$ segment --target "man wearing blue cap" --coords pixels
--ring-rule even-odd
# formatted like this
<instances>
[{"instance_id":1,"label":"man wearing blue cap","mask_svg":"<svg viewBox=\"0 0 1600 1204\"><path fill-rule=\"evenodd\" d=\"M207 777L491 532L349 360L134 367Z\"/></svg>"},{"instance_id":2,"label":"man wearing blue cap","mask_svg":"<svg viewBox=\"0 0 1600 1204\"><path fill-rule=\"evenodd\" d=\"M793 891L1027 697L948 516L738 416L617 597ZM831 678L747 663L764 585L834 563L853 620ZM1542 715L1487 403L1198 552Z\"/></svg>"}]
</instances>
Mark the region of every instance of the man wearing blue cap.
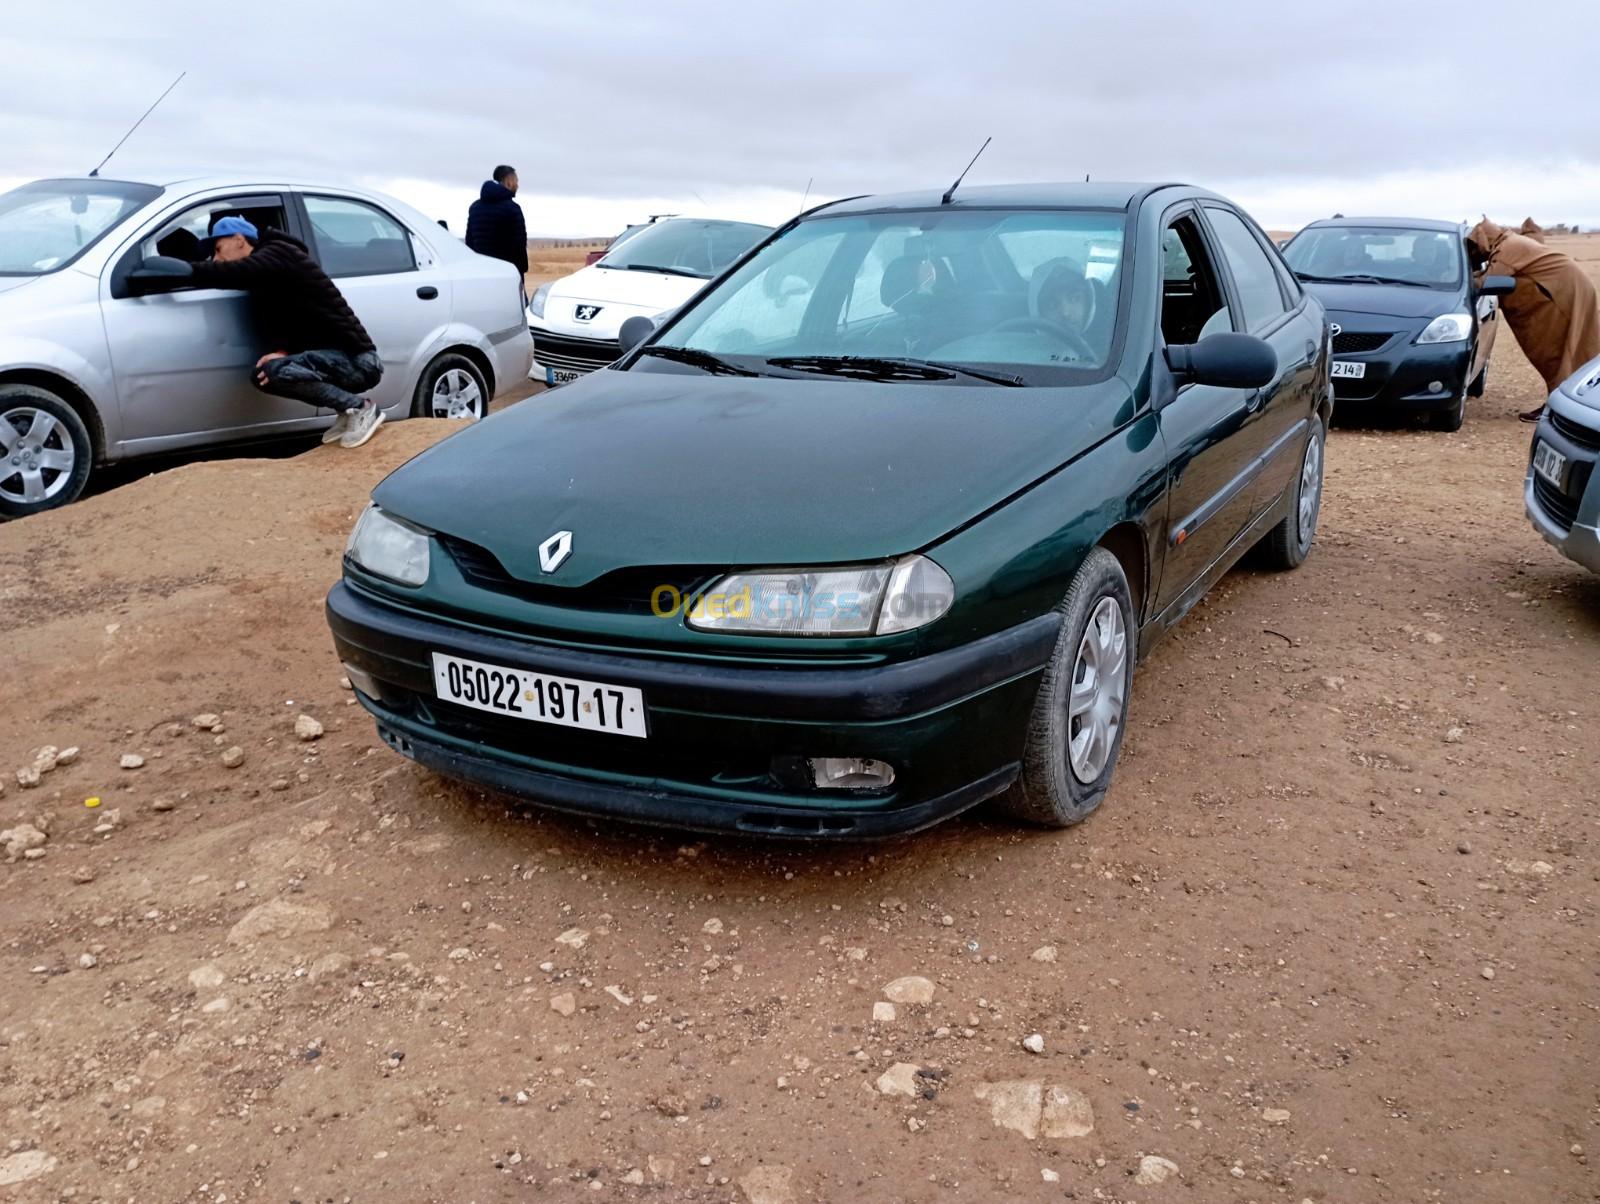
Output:
<instances>
[{"instance_id":1,"label":"man wearing blue cap","mask_svg":"<svg viewBox=\"0 0 1600 1204\"><path fill-rule=\"evenodd\" d=\"M337 410L338 418L323 436L324 444L338 440L345 449L362 446L383 422L383 413L372 399L361 396L381 380L382 364L372 340L336 286L311 257L304 243L271 227L263 233L243 217L229 215L218 220L212 228L213 258L192 264L193 282L199 286L243 290L250 294L259 332L270 350L256 361L253 380L262 391Z\"/></svg>"}]
</instances>

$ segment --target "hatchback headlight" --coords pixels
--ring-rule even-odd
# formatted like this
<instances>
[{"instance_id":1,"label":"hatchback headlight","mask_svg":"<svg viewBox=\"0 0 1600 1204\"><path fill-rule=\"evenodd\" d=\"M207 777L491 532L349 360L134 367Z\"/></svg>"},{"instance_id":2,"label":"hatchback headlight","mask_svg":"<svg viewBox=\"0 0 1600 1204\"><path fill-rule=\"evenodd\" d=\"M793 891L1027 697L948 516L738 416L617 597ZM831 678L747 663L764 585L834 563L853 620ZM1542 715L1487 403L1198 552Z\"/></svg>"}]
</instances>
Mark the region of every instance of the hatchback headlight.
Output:
<instances>
[{"instance_id":1,"label":"hatchback headlight","mask_svg":"<svg viewBox=\"0 0 1600 1204\"><path fill-rule=\"evenodd\" d=\"M544 309L551 285L547 283L539 286L535 289L529 300L528 307L528 315L532 318L541 320L544 316Z\"/></svg>"},{"instance_id":2,"label":"hatchback headlight","mask_svg":"<svg viewBox=\"0 0 1600 1204\"><path fill-rule=\"evenodd\" d=\"M1435 344L1462 341L1470 339L1472 328L1472 315L1465 312L1459 312L1439 316L1432 321L1414 341L1418 344Z\"/></svg>"},{"instance_id":3,"label":"hatchback headlight","mask_svg":"<svg viewBox=\"0 0 1600 1204\"><path fill-rule=\"evenodd\" d=\"M429 535L423 531L386 514L374 505L369 505L358 521L347 543L345 555L366 571L404 585L419 586L427 580L429 569Z\"/></svg>"},{"instance_id":4,"label":"hatchback headlight","mask_svg":"<svg viewBox=\"0 0 1600 1204\"><path fill-rule=\"evenodd\" d=\"M827 569L784 569L732 574L692 600L686 599L689 626L700 630L747 634L819 636L885 635L913 630L936 620L949 610L954 598L953 581L938 564L918 554L887 564L862 565Z\"/></svg>"}]
</instances>

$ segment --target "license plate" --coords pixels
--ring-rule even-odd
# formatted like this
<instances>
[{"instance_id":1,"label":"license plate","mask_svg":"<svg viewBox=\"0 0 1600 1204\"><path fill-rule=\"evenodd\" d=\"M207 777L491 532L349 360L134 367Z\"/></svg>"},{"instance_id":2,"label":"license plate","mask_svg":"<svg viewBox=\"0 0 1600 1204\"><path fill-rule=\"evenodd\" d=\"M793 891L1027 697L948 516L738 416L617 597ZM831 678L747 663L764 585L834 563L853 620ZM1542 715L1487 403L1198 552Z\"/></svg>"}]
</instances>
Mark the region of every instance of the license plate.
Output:
<instances>
[{"instance_id":1,"label":"license plate","mask_svg":"<svg viewBox=\"0 0 1600 1204\"><path fill-rule=\"evenodd\" d=\"M551 367L546 369L546 380L548 385L553 386L577 380L582 374L576 371Z\"/></svg>"},{"instance_id":2,"label":"license plate","mask_svg":"<svg viewBox=\"0 0 1600 1204\"><path fill-rule=\"evenodd\" d=\"M1359 379L1364 378L1366 366L1365 362L1353 361L1333 361L1331 367L1331 376L1335 378L1344 378Z\"/></svg>"},{"instance_id":3,"label":"license plate","mask_svg":"<svg viewBox=\"0 0 1600 1204\"><path fill-rule=\"evenodd\" d=\"M638 737L647 737L643 693L636 688L554 676L488 664L435 652L431 655L437 696L442 700L499 715L572 728Z\"/></svg>"},{"instance_id":4,"label":"license plate","mask_svg":"<svg viewBox=\"0 0 1600 1204\"><path fill-rule=\"evenodd\" d=\"M1536 445L1533 455L1533 468L1544 479L1559 490L1564 490L1567 465L1567 458L1547 443L1541 442Z\"/></svg>"}]
</instances>

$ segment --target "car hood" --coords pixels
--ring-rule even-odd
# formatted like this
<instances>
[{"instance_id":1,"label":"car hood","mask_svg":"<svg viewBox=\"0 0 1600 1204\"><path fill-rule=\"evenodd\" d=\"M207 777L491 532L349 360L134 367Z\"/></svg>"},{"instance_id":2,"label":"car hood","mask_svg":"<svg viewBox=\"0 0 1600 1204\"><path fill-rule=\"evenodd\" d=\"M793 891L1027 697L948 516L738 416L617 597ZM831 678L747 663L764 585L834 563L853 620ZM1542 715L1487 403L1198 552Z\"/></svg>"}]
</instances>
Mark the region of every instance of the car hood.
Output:
<instances>
[{"instance_id":1,"label":"car hood","mask_svg":"<svg viewBox=\"0 0 1600 1204\"><path fill-rule=\"evenodd\" d=\"M553 283L545 300L542 317L528 316L531 325L575 336L602 339L616 339L623 321L632 316L654 317L661 312L679 307L708 283L696 277L614 269L591 266ZM596 307L586 318L579 318L580 307Z\"/></svg>"},{"instance_id":2,"label":"car hood","mask_svg":"<svg viewBox=\"0 0 1600 1204\"><path fill-rule=\"evenodd\" d=\"M766 566L836 564L879 560L926 547L1066 463L1110 434L1133 411L1128 386L1117 380L1071 389L862 382L836 379L739 378L606 369L490 417L424 452L380 483L373 496L379 506L407 520L485 547L516 577L558 585L583 585L616 568L653 565ZM541 574L537 545L563 529L572 532L571 556L553 575Z\"/></svg>"},{"instance_id":3,"label":"car hood","mask_svg":"<svg viewBox=\"0 0 1600 1204\"><path fill-rule=\"evenodd\" d=\"M0 276L0 294L12 291L39 278L31 276Z\"/></svg>"},{"instance_id":4,"label":"car hood","mask_svg":"<svg viewBox=\"0 0 1600 1204\"><path fill-rule=\"evenodd\" d=\"M1362 283L1336 284L1302 281L1302 287L1322 302L1329 312L1367 314L1416 319L1433 317L1469 308L1460 291L1453 289L1429 289L1405 286Z\"/></svg>"}]
</instances>

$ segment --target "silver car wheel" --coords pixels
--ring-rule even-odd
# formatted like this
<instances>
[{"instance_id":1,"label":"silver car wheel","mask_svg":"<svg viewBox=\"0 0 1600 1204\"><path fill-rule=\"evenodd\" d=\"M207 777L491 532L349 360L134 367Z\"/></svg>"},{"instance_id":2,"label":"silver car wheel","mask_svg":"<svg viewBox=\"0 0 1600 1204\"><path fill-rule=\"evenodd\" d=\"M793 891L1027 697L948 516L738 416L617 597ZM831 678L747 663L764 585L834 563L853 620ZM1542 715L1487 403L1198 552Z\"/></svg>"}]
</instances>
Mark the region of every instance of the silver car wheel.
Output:
<instances>
[{"instance_id":1,"label":"silver car wheel","mask_svg":"<svg viewBox=\"0 0 1600 1204\"><path fill-rule=\"evenodd\" d=\"M69 485L77 459L77 450L68 428L47 411L29 406L19 406L0 413L0 497L11 503L33 505L52 499Z\"/></svg>"},{"instance_id":2,"label":"silver car wheel","mask_svg":"<svg viewBox=\"0 0 1600 1204\"><path fill-rule=\"evenodd\" d=\"M1302 544L1306 543L1314 530L1318 511L1322 483L1321 460L1321 433L1313 432L1308 442L1304 456L1300 481L1298 516L1298 535Z\"/></svg>"},{"instance_id":3,"label":"silver car wheel","mask_svg":"<svg viewBox=\"0 0 1600 1204\"><path fill-rule=\"evenodd\" d=\"M1073 774L1086 785L1097 781L1105 769L1119 734L1129 673L1126 632L1121 608L1115 597L1102 597L1093 609L1081 639L1073 669L1068 706L1068 752Z\"/></svg>"},{"instance_id":4,"label":"silver car wheel","mask_svg":"<svg viewBox=\"0 0 1600 1204\"><path fill-rule=\"evenodd\" d=\"M434 386L431 398L431 413L433 417L440 418L477 420L483 416L483 406L482 389L470 373L460 368L450 368L441 374Z\"/></svg>"}]
</instances>

